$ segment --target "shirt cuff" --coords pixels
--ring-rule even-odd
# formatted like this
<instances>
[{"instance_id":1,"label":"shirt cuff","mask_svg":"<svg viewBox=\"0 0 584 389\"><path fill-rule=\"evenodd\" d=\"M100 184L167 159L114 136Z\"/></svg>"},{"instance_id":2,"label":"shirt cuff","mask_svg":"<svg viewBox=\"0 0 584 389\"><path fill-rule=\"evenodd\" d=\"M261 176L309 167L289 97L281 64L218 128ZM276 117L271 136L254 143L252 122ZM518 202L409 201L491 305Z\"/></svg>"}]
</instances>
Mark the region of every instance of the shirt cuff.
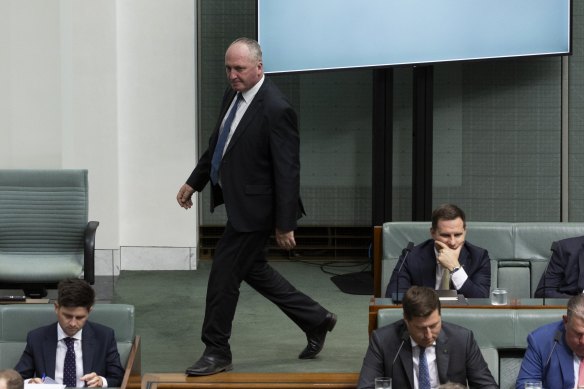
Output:
<instances>
[{"instance_id":1,"label":"shirt cuff","mask_svg":"<svg viewBox=\"0 0 584 389\"><path fill-rule=\"evenodd\" d=\"M457 271L451 274L451 280L453 284L456 289L457 290L461 289L464 284L468 278L468 276L463 267L460 267Z\"/></svg>"}]
</instances>

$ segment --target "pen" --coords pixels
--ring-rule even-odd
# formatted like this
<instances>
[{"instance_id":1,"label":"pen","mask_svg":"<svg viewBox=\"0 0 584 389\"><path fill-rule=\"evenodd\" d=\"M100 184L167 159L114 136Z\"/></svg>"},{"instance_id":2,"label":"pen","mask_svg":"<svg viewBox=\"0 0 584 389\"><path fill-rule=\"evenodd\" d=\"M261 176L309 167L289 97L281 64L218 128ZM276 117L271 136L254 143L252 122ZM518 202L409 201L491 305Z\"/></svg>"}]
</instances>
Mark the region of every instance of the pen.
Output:
<instances>
[{"instance_id":1,"label":"pen","mask_svg":"<svg viewBox=\"0 0 584 389\"><path fill-rule=\"evenodd\" d=\"M43 373L41 378L42 382L44 382L46 377L46 375L47 374Z\"/></svg>"}]
</instances>

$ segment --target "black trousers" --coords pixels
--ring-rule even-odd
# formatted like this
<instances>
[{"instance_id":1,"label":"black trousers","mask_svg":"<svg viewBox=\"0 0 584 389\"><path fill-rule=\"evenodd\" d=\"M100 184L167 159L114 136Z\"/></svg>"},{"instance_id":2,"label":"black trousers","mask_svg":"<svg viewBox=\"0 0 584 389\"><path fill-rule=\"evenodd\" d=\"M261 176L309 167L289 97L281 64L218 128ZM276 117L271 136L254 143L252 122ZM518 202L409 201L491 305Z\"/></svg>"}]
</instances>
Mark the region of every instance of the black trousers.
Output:
<instances>
[{"instance_id":1,"label":"black trousers","mask_svg":"<svg viewBox=\"0 0 584 389\"><path fill-rule=\"evenodd\" d=\"M223 235L217 245L208 282L205 315L202 331L202 340L206 347L205 354L223 357L231 359L231 352L229 344L233 320L239 296L240 283L244 281L261 294L279 307L302 331L307 332L316 327L325 320L327 312L323 307L311 298L298 290L268 264L265 254L266 245L271 231L247 232L237 232L228 221Z\"/></svg>"}]
</instances>

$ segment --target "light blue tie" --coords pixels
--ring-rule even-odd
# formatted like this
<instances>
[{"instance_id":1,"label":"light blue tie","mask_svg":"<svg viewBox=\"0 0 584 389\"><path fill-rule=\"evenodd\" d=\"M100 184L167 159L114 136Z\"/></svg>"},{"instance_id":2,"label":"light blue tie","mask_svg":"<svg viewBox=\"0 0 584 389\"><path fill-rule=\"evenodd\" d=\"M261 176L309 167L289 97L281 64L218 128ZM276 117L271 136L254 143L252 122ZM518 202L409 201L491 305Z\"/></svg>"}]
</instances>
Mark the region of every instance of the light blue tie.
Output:
<instances>
[{"instance_id":1,"label":"light blue tie","mask_svg":"<svg viewBox=\"0 0 584 389\"><path fill-rule=\"evenodd\" d=\"M419 374L418 372L419 389L431 389L430 377L428 365L426 358L425 351L424 347L419 346L420 353L419 358Z\"/></svg>"},{"instance_id":2,"label":"light blue tie","mask_svg":"<svg viewBox=\"0 0 584 389\"><path fill-rule=\"evenodd\" d=\"M243 100L242 94L237 92L236 100L231 110L230 110L222 128L213 154L211 165L211 170L210 177L213 184L217 184L219 177L219 171L224 150L226 142L238 108L239 103Z\"/></svg>"}]
</instances>

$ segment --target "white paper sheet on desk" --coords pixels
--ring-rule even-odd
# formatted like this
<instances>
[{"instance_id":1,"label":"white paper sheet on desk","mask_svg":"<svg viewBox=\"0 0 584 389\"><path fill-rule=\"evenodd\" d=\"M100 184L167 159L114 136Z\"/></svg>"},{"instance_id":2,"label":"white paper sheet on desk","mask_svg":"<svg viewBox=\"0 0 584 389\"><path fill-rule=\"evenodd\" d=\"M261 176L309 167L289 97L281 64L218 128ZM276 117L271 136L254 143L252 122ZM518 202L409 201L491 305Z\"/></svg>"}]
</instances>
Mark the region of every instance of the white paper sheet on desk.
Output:
<instances>
[{"instance_id":1,"label":"white paper sheet on desk","mask_svg":"<svg viewBox=\"0 0 584 389\"><path fill-rule=\"evenodd\" d=\"M25 381L24 389L64 389L65 385L56 383L52 384L43 383L41 384L30 384Z\"/></svg>"}]
</instances>

